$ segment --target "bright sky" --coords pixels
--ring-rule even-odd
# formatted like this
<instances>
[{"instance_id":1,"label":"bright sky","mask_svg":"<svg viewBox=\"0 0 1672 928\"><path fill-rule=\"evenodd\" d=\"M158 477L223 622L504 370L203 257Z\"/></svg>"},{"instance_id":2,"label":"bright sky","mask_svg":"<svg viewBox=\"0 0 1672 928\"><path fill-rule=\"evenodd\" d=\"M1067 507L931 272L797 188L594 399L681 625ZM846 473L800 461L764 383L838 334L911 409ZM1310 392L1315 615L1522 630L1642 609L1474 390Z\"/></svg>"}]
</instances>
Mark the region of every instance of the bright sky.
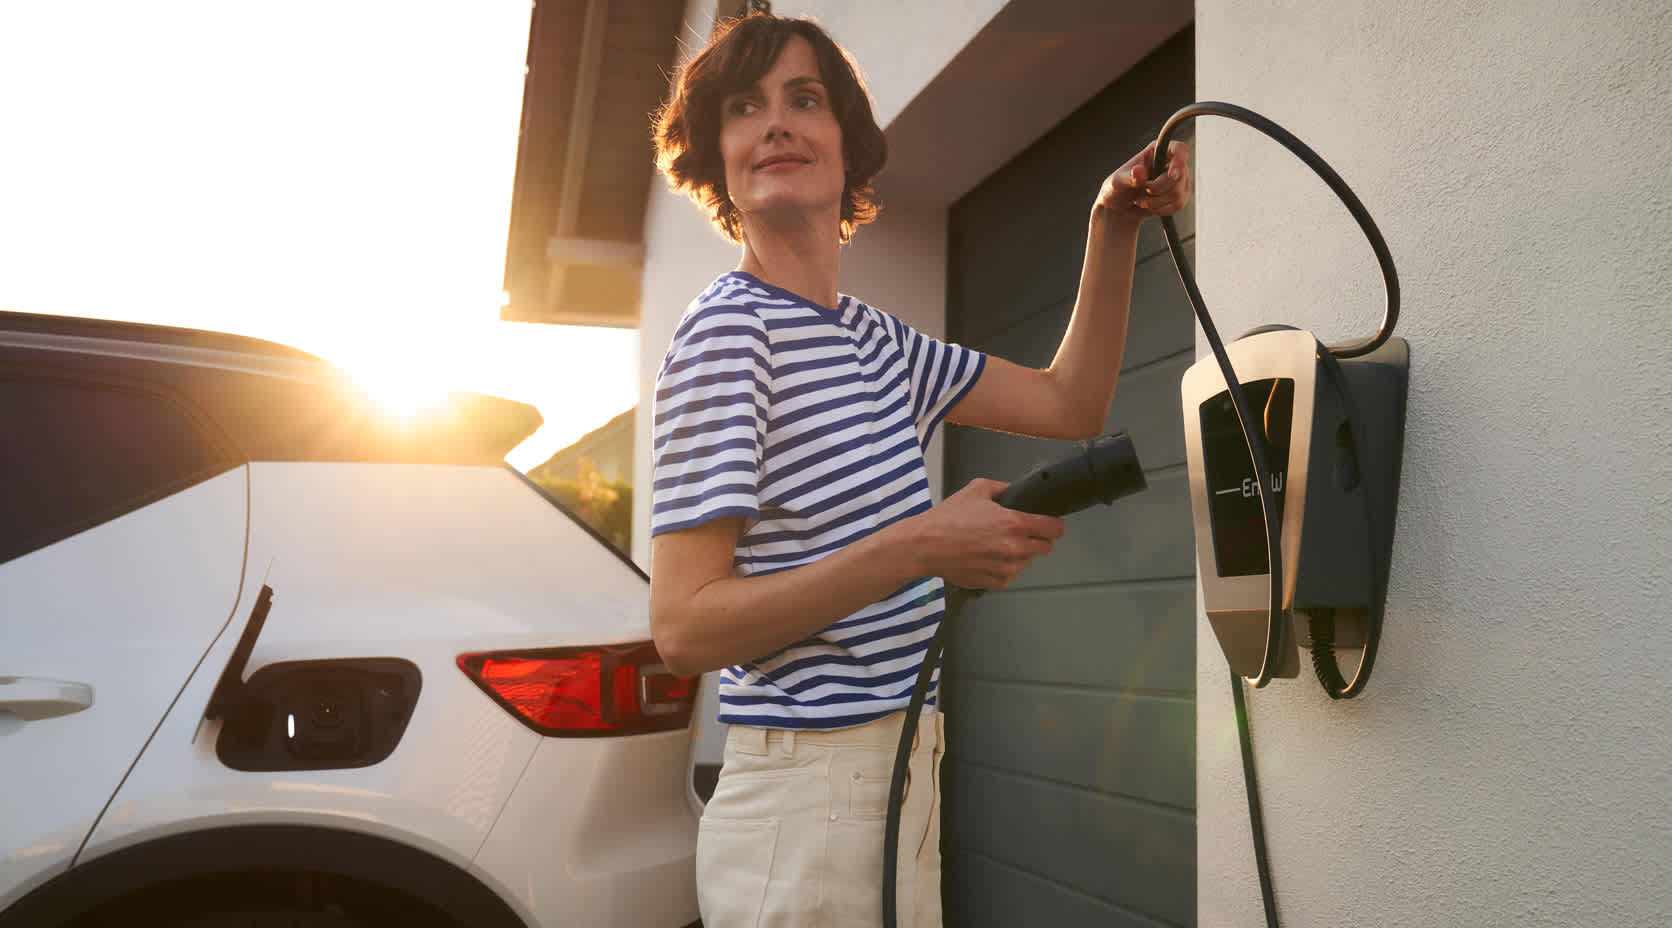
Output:
<instances>
[{"instance_id":1,"label":"bright sky","mask_svg":"<svg viewBox=\"0 0 1672 928\"><path fill-rule=\"evenodd\" d=\"M535 404L547 424L509 458L525 470L636 402L636 331L507 323L498 318L530 11L530 0L145 0L0 0L0 309L154 322L242 333L291 344L342 364L397 401L412 402L450 387L491 393Z\"/></svg>"}]
</instances>

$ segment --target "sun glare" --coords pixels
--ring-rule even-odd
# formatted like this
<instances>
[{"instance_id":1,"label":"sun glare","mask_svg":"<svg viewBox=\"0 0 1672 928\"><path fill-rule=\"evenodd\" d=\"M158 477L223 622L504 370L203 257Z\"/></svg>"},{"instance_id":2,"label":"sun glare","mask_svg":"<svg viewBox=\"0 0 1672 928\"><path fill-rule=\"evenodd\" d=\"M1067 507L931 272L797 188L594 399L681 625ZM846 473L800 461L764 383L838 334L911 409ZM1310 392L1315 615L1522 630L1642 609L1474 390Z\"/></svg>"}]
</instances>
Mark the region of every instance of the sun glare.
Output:
<instances>
[{"instance_id":1,"label":"sun glare","mask_svg":"<svg viewBox=\"0 0 1672 928\"><path fill-rule=\"evenodd\" d=\"M0 94L0 125L21 144L0 147L0 309L160 323L252 335L302 348L343 366L391 415L417 417L454 389L486 393L535 405L546 424L508 459L526 470L637 402L637 332L499 322L498 317L530 18L529 0L481 0L463 16L448 5L325 4L275 18L266 7L204 0L156 5L95 0L96 17L81 4L0 4L0 86L31 87L29 94ZM120 157L110 157L112 138L121 138Z\"/></svg>"},{"instance_id":2,"label":"sun glare","mask_svg":"<svg viewBox=\"0 0 1672 928\"><path fill-rule=\"evenodd\" d=\"M449 393L449 388L402 365L385 367L369 365L350 368L350 373L364 394L383 410L398 419L407 420L413 419L440 406Z\"/></svg>"},{"instance_id":3,"label":"sun glare","mask_svg":"<svg viewBox=\"0 0 1672 928\"><path fill-rule=\"evenodd\" d=\"M450 393L464 390L532 404L542 414L543 426L506 457L513 466L523 470L534 467L587 432L632 408L636 402L637 332L626 330L500 322L490 309L479 309L467 318L426 323L416 318L406 325L398 342L383 335L383 327L369 327L356 334L337 328L304 336L304 347L318 339L323 345L318 352L342 368L374 403L396 418L411 421L442 405Z\"/></svg>"}]
</instances>

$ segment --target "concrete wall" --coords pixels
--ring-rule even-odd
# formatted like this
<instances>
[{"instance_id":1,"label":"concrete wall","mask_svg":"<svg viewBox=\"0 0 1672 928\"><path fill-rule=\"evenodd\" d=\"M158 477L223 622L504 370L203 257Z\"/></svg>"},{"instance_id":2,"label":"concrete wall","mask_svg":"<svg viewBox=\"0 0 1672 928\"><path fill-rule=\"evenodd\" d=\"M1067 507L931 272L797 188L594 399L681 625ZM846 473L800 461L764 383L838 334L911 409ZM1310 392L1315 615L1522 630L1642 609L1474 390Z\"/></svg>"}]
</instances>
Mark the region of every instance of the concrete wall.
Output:
<instances>
[{"instance_id":1,"label":"concrete wall","mask_svg":"<svg viewBox=\"0 0 1672 928\"><path fill-rule=\"evenodd\" d=\"M1672 909L1672 737L1666 733L1666 656L1672 653L1672 467L1672 173L1664 163L1672 126L1672 11L1660 0L1609 3L1272 2L1197 0L1198 97L1241 103L1282 123L1326 157L1367 203L1398 261L1406 296L1398 332L1412 343L1412 385L1387 622L1374 678L1359 701L1331 704L1310 675L1251 694L1254 736L1279 905L1285 925L1662 925ZM1309 327L1329 341L1369 335L1380 315L1380 281L1363 239L1323 186L1264 137L1225 121L1199 122L1197 245L1202 285L1222 332L1276 320ZM1224 661L1203 619L1198 632L1199 923L1206 925L1262 924Z\"/></svg>"}]
</instances>

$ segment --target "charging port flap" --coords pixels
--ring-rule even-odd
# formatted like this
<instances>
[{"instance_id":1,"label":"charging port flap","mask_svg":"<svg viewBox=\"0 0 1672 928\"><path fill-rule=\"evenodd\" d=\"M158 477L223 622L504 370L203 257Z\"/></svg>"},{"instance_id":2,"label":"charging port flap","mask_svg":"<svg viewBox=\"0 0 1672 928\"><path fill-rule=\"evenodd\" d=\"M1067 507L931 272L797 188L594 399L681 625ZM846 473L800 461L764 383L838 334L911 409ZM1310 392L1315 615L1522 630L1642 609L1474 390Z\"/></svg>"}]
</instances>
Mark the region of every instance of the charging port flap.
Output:
<instances>
[{"instance_id":1,"label":"charging port flap","mask_svg":"<svg viewBox=\"0 0 1672 928\"><path fill-rule=\"evenodd\" d=\"M398 658L362 658L354 659L284 662L263 666L244 683L236 703L230 708L216 744L217 757L230 768L246 771L277 771L351 768L374 765L388 757L399 742L415 708L422 680L416 665Z\"/></svg>"}]
</instances>

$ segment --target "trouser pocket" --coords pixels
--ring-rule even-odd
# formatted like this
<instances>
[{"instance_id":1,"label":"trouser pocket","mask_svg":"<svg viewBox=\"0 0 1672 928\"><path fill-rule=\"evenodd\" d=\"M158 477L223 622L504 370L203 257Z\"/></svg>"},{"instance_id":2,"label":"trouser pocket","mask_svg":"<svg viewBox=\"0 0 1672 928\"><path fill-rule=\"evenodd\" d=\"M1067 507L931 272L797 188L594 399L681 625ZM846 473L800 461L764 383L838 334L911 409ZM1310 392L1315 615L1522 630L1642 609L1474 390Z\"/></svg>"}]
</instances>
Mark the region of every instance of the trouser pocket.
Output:
<instances>
[{"instance_id":1,"label":"trouser pocket","mask_svg":"<svg viewBox=\"0 0 1672 928\"><path fill-rule=\"evenodd\" d=\"M831 812L837 816L832 820L851 821L883 820L886 816L892 775L893 752L869 748L848 748L836 753L832 759L829 778Z\"/></svg>"},{"instance_id":2,"label":"trouser pocket","mask_svg":"<svg viewBox=\"0 0 1672 928\"><path fill-rule=\"evenodd\" d=\"M700 911L705 928L757 928L761 922L761 914L778 838L779 824L777 820L746 820L718 819L705 815L699 825L696 864L696 877Z\"/></svg>"}]
</instances>

